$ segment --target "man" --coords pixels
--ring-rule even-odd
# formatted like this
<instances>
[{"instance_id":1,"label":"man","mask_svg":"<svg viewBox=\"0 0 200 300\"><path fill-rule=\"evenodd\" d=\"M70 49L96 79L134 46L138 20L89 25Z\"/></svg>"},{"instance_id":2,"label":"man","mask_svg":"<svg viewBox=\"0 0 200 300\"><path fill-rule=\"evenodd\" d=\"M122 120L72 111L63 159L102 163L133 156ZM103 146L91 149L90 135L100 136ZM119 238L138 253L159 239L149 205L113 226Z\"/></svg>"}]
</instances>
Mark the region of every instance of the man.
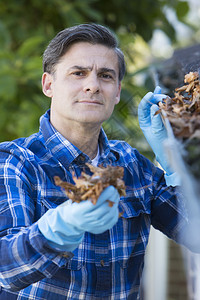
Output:
<instances>
[{"instance_id":1,"label":"man","mask_svg":"<svg viewBox=\"0 0 200 300\"><path fill-rule=\"evenodd\" d=\"M101 126L111 115L115 105L120 101L121 81L125 72L124 57L113 34L105 27L93 24L85 24L63 30L52 40L44 53L44 73L42 79L43 94L51 98L51 108L41 118L39 132L27 138L21 138L15 141L2 143L0 147L0 235L0 282L1 286L0 299L36 299L60 300L69 299L139 299L139 288L145 252L151 225L180 243L179 233L187 224L187 218L178 203L178 198L173 188L166 185L165 176L169 182L174 177L163 155L162 141L167 136L158 116L150 115L150 110L154 111L158 105L152 105L148 102L156 103L163 97L158 89L144 97L139 108L139 118L141 126L158 158L168 173L165 174L125 142L108 140ZM110 186L103 191L95 206L89 199L78 204L67 199L61 188L55 185L54 180L55 175L69 182L73 182L72 175L74 171L78 178L82 170L89 172L85 162L124 167L124 179L126 186L126 196L120 198L116 189ZM113 201L114 205L109 207L107 200ZM188 247L192 246L189 241L184 241ZM123 217L118 217L123 210Z\"/></svg>"}]
</instances>

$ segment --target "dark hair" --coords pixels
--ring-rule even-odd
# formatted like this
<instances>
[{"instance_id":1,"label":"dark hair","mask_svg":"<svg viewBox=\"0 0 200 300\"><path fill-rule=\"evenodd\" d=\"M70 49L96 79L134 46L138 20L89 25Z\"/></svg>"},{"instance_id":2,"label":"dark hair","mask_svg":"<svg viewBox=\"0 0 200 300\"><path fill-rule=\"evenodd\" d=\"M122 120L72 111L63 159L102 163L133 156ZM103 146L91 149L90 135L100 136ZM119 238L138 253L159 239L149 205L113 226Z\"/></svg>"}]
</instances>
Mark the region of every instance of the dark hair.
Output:
<instances>
[{"instance_id":1,"label":"dark hair","mask_svg":"<svg viewBox=\"0 0 200 300\"><path fill-rule=\"evenodd\" d=\"M108 47L113 49L116 53L118 57L119 67L119 80L121 81L125 73L125 64L123 52L118 48L118 43L117 39L113 33L109 29L104 26L97 24L83 24L67 28L61 31L52 39L44 52L43 57L43 68L44 72L53 73L55 65L59 62L60 59L66 52L71 45L78 42L88 42L92 44L101 44Z\"/></svg>"}]
</instances>

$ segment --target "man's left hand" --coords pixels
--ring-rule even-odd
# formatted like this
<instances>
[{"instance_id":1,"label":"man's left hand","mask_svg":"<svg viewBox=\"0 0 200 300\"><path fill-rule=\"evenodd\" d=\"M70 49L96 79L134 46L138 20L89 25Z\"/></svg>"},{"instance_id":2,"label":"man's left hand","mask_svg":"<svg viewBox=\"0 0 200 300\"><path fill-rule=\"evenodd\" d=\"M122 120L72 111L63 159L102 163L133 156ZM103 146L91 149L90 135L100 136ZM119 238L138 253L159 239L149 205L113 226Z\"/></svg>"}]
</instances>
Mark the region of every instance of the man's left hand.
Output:
<instances>
[{"instance_id":1,"label":"man's left hand","mask_svg":"<svg viewBox=\"0 0 200 300\"><path fill-rule=\"evenodd\" d=\"M165 171L167 175L171 175L173 172L170 165L166 155L163 143L167 138L167 132L161 118L161 114L155 114L159 109L158 103L168 96L161 94L161 88L157 86L154 91L154 93L150 92L145 95L141 101L138 108L138 115L140 127L142 130L146 139L151 147L156 157L156 159Z\"/></svg>"}]
</instances>

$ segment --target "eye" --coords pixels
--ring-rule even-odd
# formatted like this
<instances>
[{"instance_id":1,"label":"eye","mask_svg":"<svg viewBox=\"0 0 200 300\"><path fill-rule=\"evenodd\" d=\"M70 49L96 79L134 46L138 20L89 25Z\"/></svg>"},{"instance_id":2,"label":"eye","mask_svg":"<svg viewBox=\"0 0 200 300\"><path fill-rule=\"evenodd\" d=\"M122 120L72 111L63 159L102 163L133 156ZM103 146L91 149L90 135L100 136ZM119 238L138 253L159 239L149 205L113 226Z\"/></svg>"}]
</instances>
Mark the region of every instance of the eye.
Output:
<instances>
[{"instance_id":1,"label":"eye","mask_svg":"<svg viewBox=\"0 0 200 300\"><path fill-rule=\"evenodd\" d=\"M107 73L103 73L99 75L101 76L100 77L104 79L108 80L113 78L112 75L111 75Z\"/></svg>"},{"instance_id":2,"label":"eye","mask_svg":"<svg viewBox=\"0 0 200 300\"><path fill-rule=\"evenodd\" d=\"M81 76L79 77L84 76L85 76L85 72L83 71L76 71L72 73L74 76L79 76L77 77Z\"/></svg>"}]
</instances>

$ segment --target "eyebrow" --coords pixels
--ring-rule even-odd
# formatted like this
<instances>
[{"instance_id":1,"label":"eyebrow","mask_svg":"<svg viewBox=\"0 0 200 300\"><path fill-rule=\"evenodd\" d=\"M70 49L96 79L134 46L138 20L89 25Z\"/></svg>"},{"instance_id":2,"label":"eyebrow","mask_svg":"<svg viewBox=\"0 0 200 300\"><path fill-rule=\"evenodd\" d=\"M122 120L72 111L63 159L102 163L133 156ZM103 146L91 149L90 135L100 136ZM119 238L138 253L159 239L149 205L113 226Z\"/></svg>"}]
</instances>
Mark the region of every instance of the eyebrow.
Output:
<instances>
[{"instance_id":1,"label":"eyebrow","mask_svg":"<svg viewBox=\"0 0 200 300\"><path fill-rule=\"evenodd\" d=\"M105 73L103 72L108 73L112 73L114 77L118 76L116 75L116 71L113 69L104 67L102 68L101 68L97 71L100 73ZM90 70L91 72L92 68L93 67L85 67L76 65L69 68L71 69L68 70Z\"/></svg>"}]
</instances>

